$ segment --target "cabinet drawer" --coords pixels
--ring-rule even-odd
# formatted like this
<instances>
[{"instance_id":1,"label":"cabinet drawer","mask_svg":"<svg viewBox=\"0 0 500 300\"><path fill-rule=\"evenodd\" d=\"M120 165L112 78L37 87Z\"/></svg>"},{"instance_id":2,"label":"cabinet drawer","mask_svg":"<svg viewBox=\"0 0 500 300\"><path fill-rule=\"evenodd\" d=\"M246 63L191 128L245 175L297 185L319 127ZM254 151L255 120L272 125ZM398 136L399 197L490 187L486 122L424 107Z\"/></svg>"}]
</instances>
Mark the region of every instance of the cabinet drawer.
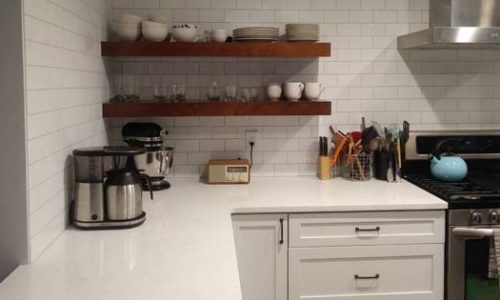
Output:
<instances>
[{"instance_id":1,"label":"cabinet drawer","mask_svg":"<svg viewBox=\"0 0 500 300\"><path fill-rule=\"evenodd\" d=\"M444 243L445 224L444 211L407 211L403 212L361 212L314 214L290 214L289 219L289 239L290 247L335 246L340 246L406 244L439 243Z\"/></svg>"},{"instance_id":2,"label":"cabinet drawer","mask_svg":"<svg viewBox=\"0 0 500 300\"><path fill-rule=\"evenodd\" d=\"M289 300L303 300L307 299L328 300L443 300L443 294L444 246L439 244L430 244L428 245L407 245L344 247L332 247L300 248L290 249L289 256Z\"/></svg>"}]
</instances>

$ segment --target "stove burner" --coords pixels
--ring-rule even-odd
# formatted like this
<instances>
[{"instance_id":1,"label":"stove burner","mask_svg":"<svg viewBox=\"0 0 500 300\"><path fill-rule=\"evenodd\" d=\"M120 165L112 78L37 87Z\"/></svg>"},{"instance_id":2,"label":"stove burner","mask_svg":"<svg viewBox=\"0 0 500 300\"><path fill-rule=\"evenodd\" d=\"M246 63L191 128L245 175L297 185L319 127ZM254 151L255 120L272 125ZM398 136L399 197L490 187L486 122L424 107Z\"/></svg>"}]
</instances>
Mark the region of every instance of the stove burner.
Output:
<instances>
[{"instance_id":1,"label":"stove burner","mask_svg":"<svg viewBox=\"0 0 500 300\"><path fill-rule=\"evenodd\" d=\"M500 191L493 190L467 179L462 182L446 182L433 179L423 175L407 175L406 178L411 182L422 188L451 203L456 202L479 201L500 201Z\"/></svg>"}]
</instances>

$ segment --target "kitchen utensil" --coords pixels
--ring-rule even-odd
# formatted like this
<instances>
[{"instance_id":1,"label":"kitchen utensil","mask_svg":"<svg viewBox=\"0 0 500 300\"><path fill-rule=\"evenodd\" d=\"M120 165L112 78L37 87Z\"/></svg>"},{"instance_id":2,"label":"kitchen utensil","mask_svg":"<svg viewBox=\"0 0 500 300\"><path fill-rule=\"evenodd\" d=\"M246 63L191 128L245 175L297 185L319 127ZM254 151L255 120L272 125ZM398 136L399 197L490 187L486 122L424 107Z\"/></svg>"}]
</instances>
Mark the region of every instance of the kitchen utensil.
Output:
<instances>
[{"instance_id":1,"label":"kitchen utensil","mask_svg":"<svg viewBox=\"0 0 500 300\"><path fill-rule=\"evenodd\" d=\"M466 177L468 172L468 168L467 164L464 159L452 153L453 143L459 143L463 142L459 139L449 138L441 141L435 146L434 153L431 158L430 168L432 173L433 177L439 180L453 182L457 182L462 180ZM443 153L441 149L444 145L448 149Z\"/></svg>"},{"instance_id":2,"label":"kitchen utensil","mask_svg":"<svg viewBox=\"0 0 500 300\"><path fill-rule=\"evenodd\" d=\"M324 88L322 84L317 82L309 82L304 84L304 94L307 100L313 101L319 99L324 90Z\"/></svg>"},{"instance_id":3,"label":"kitchen utensil","mask_svg":"<svg viewBox=\"0 0 500 300\"><path fill-rule=\"evenodd\" d=\"M377 132L380 137L384 137L384 131L382 127L378 122L374 121L372 121L372 126L374 126Z\"/></svg>"},{"instance_id":4,"label":"kitchen utensil","mask_svg":"<svg viewBox=\"0 0 500 300\"><path fill-rule=\"evenodd\" d=\"M198 29L196 25L192 24L174 24L172 28L172 35L173 39L177 42L193 42L195 39L197 35Z\"/></svg>"},{"instance_id":5,"label":"kitchen utensil","mask_svg":"<svg viewBox=\"0 0 500 300\"><path fill-rule=\"evenodd\" d=\"M347 142L347 140L346 136L340 133L340 131L335 133L332 139L333 139L336 147L334 152L332 153L331 160L331 166L338 166L339 156L345 146Z\"/></svg>"},{"instance_id":6,"label":"kitchen utensil","mask_svg":"<svg viewBox=\"0 0 500 300\"><path fill-rule=\"evenodd\" d=\"M403 124L403 129L400 133L400 144L402 161L406 161L406 145L409 139L410 131L410 124L406 121L404 121Z\"/></svg>"},{"instance_id":7,"label":"kitchen utensil","mask_svg":"<svg viewBox=\"0 0 500 300\"><path fill-rule=\"evenodd\" d=\"M366 128L366 120L364 116L362 117L361 128L362 133Z\"/></svg>"},{"instance_id":8,"label":"kitchen utensil","mask_svg":"<svg viewBox=\"0 0 500 300\"><path fill-rule=\"evenodd\" d=\"M370 126L370 127L364 129L361 134L361 144L366 152L370 152L370 147L368 147L370 141L378 138L378 134L374 126Z\"/></svg>"},{"instance_id":9,"label":"kitchen utensil","mask_svg":"<svg viewBox=\"0 0 500 300\"><path fill-rule=\"evenodd\" d=\"M298 101L302 96L302 95L304 88L304 84L300 82L288 82L284 84L284 93L286 98L290 101Z\"/></svg>"},{"instance_id":10,"label":"kitchen utensil","mask_svg":"<svg viewBox=\"0 0 500 300\"><path fill-rule=\"evenodd\" d=\"M271 83L267 85L266 90L267 97L272 101L277 101L281 98L282 92L282 87L280 83Z\"/></svg>"}]
</instances>

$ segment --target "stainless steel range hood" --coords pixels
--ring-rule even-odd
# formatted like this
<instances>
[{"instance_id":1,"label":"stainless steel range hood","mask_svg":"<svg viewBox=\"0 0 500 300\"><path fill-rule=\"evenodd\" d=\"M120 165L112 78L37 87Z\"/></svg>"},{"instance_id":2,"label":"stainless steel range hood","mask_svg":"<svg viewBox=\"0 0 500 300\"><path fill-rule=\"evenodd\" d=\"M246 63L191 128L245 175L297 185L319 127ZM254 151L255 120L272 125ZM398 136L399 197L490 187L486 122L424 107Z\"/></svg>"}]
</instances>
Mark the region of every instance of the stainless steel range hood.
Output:
<instances>
[{"instance_id":1,"label":"stainless steel range hood","mask_svg":"<svg viewBox=\"0 0 500 300\"><path fill-rule=\"evenodd\" d=\"M398 37L398 48L402 49L417 48L500 48L500 0L430 0L430 28Z\"/></svg>"}]
</instances>

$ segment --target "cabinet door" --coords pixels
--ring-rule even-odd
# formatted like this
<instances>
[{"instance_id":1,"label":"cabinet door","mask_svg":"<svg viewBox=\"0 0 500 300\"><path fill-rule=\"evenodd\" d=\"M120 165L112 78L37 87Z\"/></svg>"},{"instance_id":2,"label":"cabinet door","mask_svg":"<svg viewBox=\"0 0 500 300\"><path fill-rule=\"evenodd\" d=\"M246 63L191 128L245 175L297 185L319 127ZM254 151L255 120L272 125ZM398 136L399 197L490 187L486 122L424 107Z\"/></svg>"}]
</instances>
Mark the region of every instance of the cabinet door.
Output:
<instances>
[{"instance_id":1,"label":"cabinet door","mask_svg":"<svg viewBox=\"0 0 500 300\"><path fill-rule=\"evenodd\" d=\"M440 244L429 244L427 245L368 246L345 247L290 248L289 274L290 300L304 300L308 299L323 300L443 300L444 270L444 246Z\"/></svg>"},{"instance_id":2,"label":"cabinet door","mask_svg":"<svg viewBox=\"0 0 500 300\"><path fill-rule=\"evenodd\" d=\"M287 215L264 215L232 215L233 228L243 300L287 300L287 271L288 258Z\"/></svg>"}]
</instances>

